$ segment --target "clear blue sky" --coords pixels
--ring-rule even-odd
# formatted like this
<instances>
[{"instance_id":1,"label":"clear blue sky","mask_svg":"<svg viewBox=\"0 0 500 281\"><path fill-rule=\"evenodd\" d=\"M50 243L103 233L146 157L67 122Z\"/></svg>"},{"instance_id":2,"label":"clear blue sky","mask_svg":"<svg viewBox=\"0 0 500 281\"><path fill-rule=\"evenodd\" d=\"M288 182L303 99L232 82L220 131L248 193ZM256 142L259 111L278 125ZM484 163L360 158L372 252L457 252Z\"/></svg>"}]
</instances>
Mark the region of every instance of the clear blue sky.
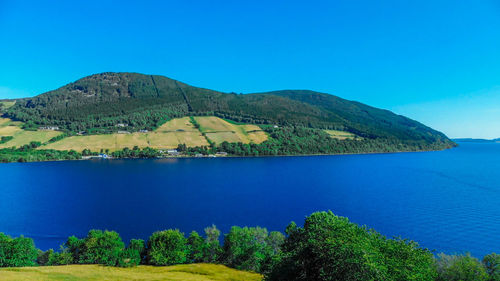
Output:
<instances>
[{"instance_id":1,"label":"clear blue sky","mask_svg":"<svg viewBox=\"0 0 500 281\"><path fill-rule=\"evenodd\" d=\"M219 90L245 93L281 89L309 89L325 92L391 110L418 120L453 137L500 137L500 1L241 1L18 1L0 0L0 98L32 96L56 88L90 74L108 71L126 71L164 75L197 86Z\"/></svg>"}]
</instances>

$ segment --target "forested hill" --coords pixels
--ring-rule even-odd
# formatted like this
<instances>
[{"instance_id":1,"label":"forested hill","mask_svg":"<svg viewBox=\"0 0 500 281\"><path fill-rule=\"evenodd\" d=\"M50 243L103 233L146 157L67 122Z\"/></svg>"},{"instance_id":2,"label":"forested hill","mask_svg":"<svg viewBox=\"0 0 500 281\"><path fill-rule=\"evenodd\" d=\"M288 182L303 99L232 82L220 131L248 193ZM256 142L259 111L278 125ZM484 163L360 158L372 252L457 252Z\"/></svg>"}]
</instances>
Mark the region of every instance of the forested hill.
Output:
<instances>
[{"instance_id":1,"label":"forested hill","mask_svg":"<svg viewBox=\"0 0 500 281\"><path fill-rule=\"evenodd\" d=\"M84 130L89 132L102 133L116 130L116 124L128 124L127 130L154 129L170 118L197 115L214 115L239 122L259 124L270 124L282 126L297 126L348 131L366 139L397 139L403 141L430 143L440 142L451 143L445 135L411 119L383 110L368 106L358 102L350 101L328 94L302 90L291 90L249 94L225 93L191 86L181 82L161 76L132 73L103 73L86 77L55 90L30 98L18 100L14 106L4 110L6 117L26 122L27 126L54 125L69 131L77 131Z\"/></svg>"}]
</instances>

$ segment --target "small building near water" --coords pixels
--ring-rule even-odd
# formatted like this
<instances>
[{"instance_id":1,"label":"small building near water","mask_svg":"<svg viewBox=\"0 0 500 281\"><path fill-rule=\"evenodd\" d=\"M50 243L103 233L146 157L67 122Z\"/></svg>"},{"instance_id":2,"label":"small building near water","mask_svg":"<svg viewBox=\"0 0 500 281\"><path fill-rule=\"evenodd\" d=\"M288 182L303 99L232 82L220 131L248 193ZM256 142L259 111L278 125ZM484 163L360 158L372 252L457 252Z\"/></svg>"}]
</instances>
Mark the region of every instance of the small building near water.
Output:
<instances>
[{"instance_id":1,"label":"small building near water","mask_svg":"<svg viewBox=\"0 0 500 281\"><path fill-rule=\"evenodd\" d=\"M57 126L43 126L38 128L41 130L48 130L55 131L59 130L59 127Z\"/></svg>"},{"instance_id":2,"label":"small building near water","mask_svg":"<svg viewBox=\"0 0 500 281\"><path fill-rule=\"evenodd\" d=\"M167 154L171 155L175 155L176 156L180 154L177 150L178 149L169 149L168 151L167 149Z\"/></svg>"}]
</instances>

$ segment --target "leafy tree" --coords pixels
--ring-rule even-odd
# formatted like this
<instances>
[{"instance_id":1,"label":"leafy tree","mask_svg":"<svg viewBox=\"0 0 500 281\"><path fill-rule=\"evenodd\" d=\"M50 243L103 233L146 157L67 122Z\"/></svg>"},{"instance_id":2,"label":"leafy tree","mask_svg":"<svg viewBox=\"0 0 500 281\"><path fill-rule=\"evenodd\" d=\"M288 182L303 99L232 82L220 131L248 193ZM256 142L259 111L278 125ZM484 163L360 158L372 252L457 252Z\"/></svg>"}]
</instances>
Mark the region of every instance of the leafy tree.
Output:
<instances>
[{"instance_id":1,"label":"leafy tree","mask_svg":"<svg viewBox=\"0 0 500 281\"><path fill-rule=\"evenodd\" d=\"M399 238L393 239L388 239L378 234L372 233L372 237L378 241L378 248L383 259L381 266L387 269L387 280L431 280L436 277L436 272L434 268L434 259L432 254L426 249L421 249L417 243L413 241Z\"/></svg>"},{"instance_id":2,"label":"leafy tree","mask_svg":"<svg viewBox=\"0 0 500 281\"><path fill-rule=\"evenodd\" d=\"M267 243L270 242L267 229L258 227L244 227L244 228L233 226L228 234L225 235L223 250L224 250L222 260L227 265L239 269L261 272L265 266L265 262L271 260L271 256L273 253L272 246Z\"/></svg>"},{"instance_id":3,"label":"leafy tree","mask_svg":"<svg viewBox=\"0 0 500 281\"><path fill-rule=\"evenodd\" d=\"M261 268L261 273L269 273L271 269L273 264L277 263L279 260L279 256L281 252L281 248L285 240L285 236L280 232L276 231L272 231L266 239L266 245L267 243L266 252L266 258Z\"/></svg>"},{"instance_id":4,"label":"leafy tree","mask_svg":"<svg viewBox=\"0 0 500 281\"><path fill-rule=\"evenodd\" d=\"M138 253L140 258L139 262L144 261L146 257L146 249L144 240L140 239L131 239L131 240L127 248L133 250Z\"/></svg>"},{"instance_id":5,"label":"leafy tree","mask_svg":"<svg viewBox=\"0 0 500 281\"><path fill-rule=\"evenodd\" d=\"M428 250L418 248L416 243L399 240L389 240L377 233L352 223L346 218L336 216L331 212L317 212L307 217L303 229L292 222L286 229L287 236L278 257L275 261L270 272L266 276L266 280L384 280L433 280L436 274L433 268L433 256Z\"/></svg>"},{"instance_id":6,"label":"leafy tree","mask_svg":"<svg viewBox=\"0 0 500 281\"><path fill-rule=\"evenodd\" d=\"M437 281L486 281L489 277L484 267L479 260L473 257L469 254L463 255L447 255L442 253L438 255L436 263L438 275Z\"/></svg>"},{"instance_id":7,"label":"leafy tree","mask_svg":"<svg viewBox=\"0 0 500 281\"><path fill-rule=\"evenodd\" d=\"M114 266L118 264L124 250L124 244L119 234L113 231L90 230L82 242L77 242L73 244L79 248L77 248L78 262L84 264L100 264Z\"/></svg>"},{"instance_id":8,"label":"leafy tree","mask_svg":"<svg viewBox=\"0 0 500 281\"><path fill-rule=\"evenodd\" d=\"M35 265L35 262L38 256L38 251L35 247L34 243L32 239L21 236L20 237L12 238L4 233L0 233L0 267L10 267L31 266Z\"/></svg>"},{"instance_id":9,"label":"leafy tree","mask_svg":"<svg viewBox=\"0 0 500 281\"><path fill-rule=\"evenodd\" d=\"M210 263L217 262L220 258L222 254L222 248L220 244L219 238L221 233L219 229L214 225L204 228L205 236L206 236L205 241L203 252L203 262Z\"/></svg>"},{"instance_id":10,"label":"leafy tree","mask_svg":"<svg viewBox=\"0 0 500 281\"><path fill-rule=\"evenodd\" d=\"M70 236L61 248L62 251L66 251L71 254L72 258L75 262L79 261L82 254L84 241L79 239L78 238L74 236Z\"/></svg>"},{"instance_id":11,"label":"leafy tree","mask_svg":"<svg viewBox=\"0 0 500 281\"><path fill-rule=\"evenodd\" d=\"M52 249L48 249L50 250L44 251L38 250L38 254L36 262L39 265L43 266L48 265L49 261L49 260L54 253L54 250Z\"/></svg>"},{"instance_id":12,"label":"leafy tree","mask_svg":"<svg viewBox=\"0 0 500 281\"><path fill-rule=\"evenodd\" d=\"M118 266L123 267L130 267L139 265L145 258L145 250L146 252L144 240L138 239L132 239L129 244L127 248L123 251L120 259L118 263Z\"/></svg>"},{"instance_id":13,"label":"leafy tree","mask_svg":"<svg viewBox=\"0 0 500 281\"><path fill-rule=\"evenodd\" d=\"M484 265L489 276L489 281L500 281L500 255L495 253L491 253L491 254L485 256L482 261Z\"/></svg>"},{"instance_id":14,"label":"leafy tree","mask_svg":"<svg viewBox=\"0 0 500 281\"><path fill-rule=\"evenodd\" d=\"M187 238L185 238L183 233L176 229L177 230L167 230L155 232L151 235L148 241L147 252L147 259L150 265L171 265L183 263L187 262L188 252Z\"/></svg>"},{"instance_id":15,"label":"leafy tree","mask_svg":"<svg viewBox=\"0 0 500 281\"><path fill-rule=\"evenodd\" d=\"M56 252L52 253L49 257L48 263L45 265L65 265L74 264L75 262L71 253L67 251L62 251L60 252Z\"/></svg>"},{"instance_id":16,"label":"leafy tree","mask_svg":"<svg viewBox=\"0 0 500 281\"><path fill-rule=\"evenodd\" d=\"M205 241L204 240L196 231L192 231L189 236L187 240L187 243L189 247L188 262L198 263L199 262L203 262L204 260Z\"/></svg>"},{"instance_id":17,"label":"leafy tree","mask_svg":"<svg viewBox=\"0 0 500 281\"><path fill-rule=\"evenodd\" d=\"M1 136L0 139L0 144L6 143L7 142L13 139L13 136Z\"/></svg>"},{"instance_id":18,"label":"leafy tree","mask_svg":"<svg viewBox=\"0 0 500 281\"><path fill-rule=\"evenodd\" d=\"M81 159L81 155L75 151L63 151L40 149L35 149L38 143L34 142L31 144L22 146L19 148L6 148L0 149L0 162L21 162L36 161L59 160L64 160Z\"/></svg>"}]
</instances>

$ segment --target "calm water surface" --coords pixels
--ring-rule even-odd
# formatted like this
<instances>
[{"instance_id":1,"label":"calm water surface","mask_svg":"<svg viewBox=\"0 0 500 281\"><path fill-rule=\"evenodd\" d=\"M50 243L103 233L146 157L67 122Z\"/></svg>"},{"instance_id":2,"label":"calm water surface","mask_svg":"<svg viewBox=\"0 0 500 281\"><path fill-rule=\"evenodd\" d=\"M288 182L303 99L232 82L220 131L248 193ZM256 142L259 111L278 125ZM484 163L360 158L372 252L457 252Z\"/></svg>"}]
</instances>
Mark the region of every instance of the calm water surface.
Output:
<instances>
[{"instance_id":1,"label":"calm water surface","mask_svg":"<svg viewBox=\"0 0 500 281\"><path fill-rule=\"evenodd\" d=\"M70 235L84 236L91 228L117 230L127 242L130 238L146 238L154 231L175 227L187 233L193 230L202 231L205 226L216 224L224 233L233 225L266 227L270 230L283 230L292 219L301 224L306 215L319 210L330 210L359 224L365 224L388 236L401 236L415 240L425 247L449 253L462 253L468 251L479 257L494 251L500 252L500 144L486 143L461 143L459 148L437 152L332 156L294 157L172 159L150 160L105 160L0 164L0 231L13 236L23 235L34 238L37 246L42 249L57 248Z\"/></svg>"}]
</instances>

